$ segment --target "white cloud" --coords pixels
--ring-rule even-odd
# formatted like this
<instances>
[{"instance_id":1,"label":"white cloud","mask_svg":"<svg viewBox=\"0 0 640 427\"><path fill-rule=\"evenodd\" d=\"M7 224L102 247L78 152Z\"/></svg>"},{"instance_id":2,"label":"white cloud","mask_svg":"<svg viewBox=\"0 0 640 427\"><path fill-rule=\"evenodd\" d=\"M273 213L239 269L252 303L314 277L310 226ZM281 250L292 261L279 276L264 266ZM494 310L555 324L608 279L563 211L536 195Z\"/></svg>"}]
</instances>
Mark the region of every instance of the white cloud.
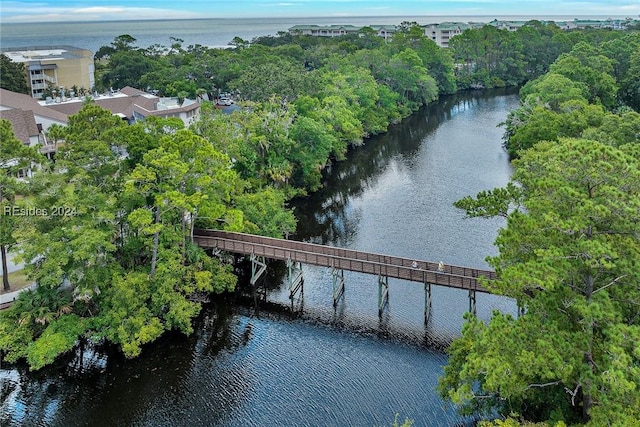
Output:
<instances>
[{"instance_id":1,"label":"white cloud","mask_svg":"<svg viewBox=\"0 0 640 427\"><path fill-rule=\"evenodd\" d=\"M194 12L176 10L133 7L98 7L100 6L79 8L69 7L53 7L31 8L19 8L14 6L11 10L15 15L6 16L7 11L3 4L2 13L2 21L7 23L14 22L36 22L59 21L82 20L128 20L151 19L185 19L202 17L202 15Z\"/></svg>"},{"instance_id":2,"label":"white cloud","mask_svg":"<svg viewBox=\"0 0 640 427\"><path fill-rule=\"evenodd\" d=\"M100 13L98 14L109 13L122 13L127 10L123 7L87 7L85 8L72 9L72 13L83 14L93 14Z\"/></svg>"}]
</instances>

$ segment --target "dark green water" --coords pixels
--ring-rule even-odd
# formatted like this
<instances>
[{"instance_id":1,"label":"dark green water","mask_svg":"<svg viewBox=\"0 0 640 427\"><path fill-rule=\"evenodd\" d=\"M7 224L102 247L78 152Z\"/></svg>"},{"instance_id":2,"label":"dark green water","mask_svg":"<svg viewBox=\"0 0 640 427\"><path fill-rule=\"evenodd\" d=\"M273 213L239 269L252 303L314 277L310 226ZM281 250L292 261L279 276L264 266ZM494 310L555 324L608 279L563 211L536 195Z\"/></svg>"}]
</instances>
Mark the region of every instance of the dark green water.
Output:
<instances>
[{"instance_id":1,"label":"dark green water","mask_svg":"<svg viewBox=\"0 0 640 427\"><path fill-rule=\"evenodd\" d=\"M445 426L470 422L457 416L453 407L438 398L434 389L446 359L442 350L459 331L468 303L466 292L434 287L433 317L426 329L423 324L423 290L419 284L391 280L389 309L380 321L377 316L377 277L345 273L346 295L335 312L332 303L332 280L329 270L305 266L304 311L298 319L264 308L257 316L251 308L222 301L204 312L192 337L172 335L144 349L142 356L130 362L114 354L85 351L52 368L31 375L20 367L0 367L0 425L84 426L390 426L395 413L415 419L415 426ZM492 244L501 221L467 220L451 204L462 196L506 184L511 172L507 156L501 147L502 129L496 127L517 104L517 96L500 93L448 97L350 153L349 160L333 166L321 192L295 204L300 221L297 239L375 252L486 268L484 257L496 252ZM488 295L478 295L478 315L486 319L494 308L514 312L511 301ZM269 302L288 305L288 291L272 276L267 281Z\"/></svg>"}]
</instances>

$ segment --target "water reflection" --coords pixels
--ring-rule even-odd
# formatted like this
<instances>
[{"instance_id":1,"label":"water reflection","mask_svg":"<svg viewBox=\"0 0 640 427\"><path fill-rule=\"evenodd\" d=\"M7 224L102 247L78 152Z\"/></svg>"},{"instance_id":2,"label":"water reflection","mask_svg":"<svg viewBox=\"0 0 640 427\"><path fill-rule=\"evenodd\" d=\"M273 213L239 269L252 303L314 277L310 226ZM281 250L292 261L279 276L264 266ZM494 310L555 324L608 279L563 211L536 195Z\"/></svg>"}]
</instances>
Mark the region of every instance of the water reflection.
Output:
<instances>
[{"instance_id":1,"label":"water reflection","mask_svg":"<svg viewBox=\"0 0 640 427\"><path fill-rule=\"evenodd\" d=\"M389 309L381 321L377 315L377 277L345 272L346 294L334 312L332 301L332 279L329 269L305 267L304 315L294 320L279 312L290 303L282 282L284 263L272 263L265 283L268 289L267 302L256 314L250 298L239 305L232 299L209 307L198 320L193 336L170 335L144 349L141 358L129 361L110 349L80 349L61 363L33 374L21 366L0 369L0 425L69 426L153 426L390 425L396 412L415 419L417 426L441 426L468 422L435 395L434 389L447 357L440 351L458 331L468 304L465 292L434 287L432 320L426 329L423 325L424 291L420 284L391 280ZM465 220L450 204L462 196L505 184L510 174L509 162L500 146L501 130L495 127L517 103L517 97L474 94L447 98L350 153L347 161L334 165L325 178L327 187L311 197L296 201L295 208L300 220L296 239L411 257L484 267L484 257L496 250L492 246L500 221ZM488 295L478 295L479 316L486 318L493 308L512 309L506 300Z\"/></svg>"},{"instance_id":2,"label":"water reflection","mask_svg":"<svg viewBox=\"0 0 640 427\"><path fill-rule=\"evenodd\" d=\"M69 365L50 368L36 375L20 369L2 371L2 412L0 424L12 426L119 426L123 425L144 426L172 425L176 426L359 425L390 425L394 413L413 414L419 425L450 425L463 420L456 415L453 408L425 391L434 389L438 376L417 374L421 372L439 372L445 356L425 349L337 330L316 324L289 320L273 315L259 319L242 314L228 315L228 307L218 306L209 308L198 324L197 333L189 338L171 336L144 350L144 356L130 362L110 353L107 366L87 364L81 375ZM421 398L410 398L418 393Z\"/></svg>"},{"instance_id":3,"label":"water reflection","mask_svg":"<svg viewBox=\"0 0 640 427\"><path fill-rule=\"evenodd\" d=\"M502 129L496 126L506 117L506 112L517 105L518 100L515 94L485 92L451 96L413 116L407 122L393 128L386 134L368 140L366 146L351 150L347 161L335 164L325 178L325 187L318 193L294 203L300 222L295 239L417 259L486 268L485 257L497 253L493 244L499 228L505 224L501 219L464 219L464 213L454 208L453 203L461 197L507 184L511 173L509 160L501 145ZM423 326L424 310L424 291L421 284L390 280L390 306L381 322L377 314L377 277L345 272L346 294L336 313L332 305L332 278L329 269L304 266L306 315L334 325L346 325L350 328L407 337L413 342L424 342L440 347L445 346L460 330L463 315L469 308L468 295L463 291L437 287L432 289L433 301L431 321L426 330ZM478 316L487 319L494 309L516 313L512 301L489 295L477 295ZM289 295L284 289L270 294L273 300L286 303Z\"/></svg>"},{"instance_id":4,"label":"water reflection","mask_svg":"<svg viewBox=\"0 0 640 427\"><path fill-rule=\"evenodd\" d=\"M460 113L473 108L484 107L496 100L495 95L514 94L514 90L501 90L454 95L444 98L439 102L424 108L418 113L396 126L392 126L386 134L373 137L366 141L366 147L358 147L350 150L347 161L334 164L325 171L322 189L308 197L295 200L293 206L299 221L297 232L293 239L344 247L350 246L350 237L358 221L358 216L353 216L348 209L350 201L377 185L379 180L391 163L399 159L410 167L415 167L416 155L426 141L444 123ZM493 129L491 137L501 137L502 130L494 128L498 123L479 124ZM512 96L509 100L511 106L515 105L516 97ZM465 164L452 164L453 168L463 168ZM456 127L467 127L469 123L455 124ZM447 139L454 140L457 135L447 135Z\"/></svg>"}]
</instances>

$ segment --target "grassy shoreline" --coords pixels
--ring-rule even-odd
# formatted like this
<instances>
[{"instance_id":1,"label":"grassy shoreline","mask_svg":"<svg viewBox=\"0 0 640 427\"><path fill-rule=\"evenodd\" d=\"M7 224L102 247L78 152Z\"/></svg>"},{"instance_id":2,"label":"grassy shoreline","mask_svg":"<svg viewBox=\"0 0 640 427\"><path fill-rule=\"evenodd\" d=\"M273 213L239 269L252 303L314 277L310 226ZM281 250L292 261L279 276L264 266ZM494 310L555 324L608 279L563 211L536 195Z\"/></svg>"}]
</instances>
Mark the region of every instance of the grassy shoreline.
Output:
<instances>
[{"instance_id":1,"label":"grassy shoreline","mask_svg":"<svg viewBox=\"0 0 640 427\"><path fill-rule=\"evenodd\" d=\"M9 273L9 277L10 289L9 291L4 291L2 285L0 285L0 294L4 294L16 291L22 289L31 285L34 282L28 278L23 269ZM4 276L0 275L0 279Z\"/></svg>"}]
</instances>

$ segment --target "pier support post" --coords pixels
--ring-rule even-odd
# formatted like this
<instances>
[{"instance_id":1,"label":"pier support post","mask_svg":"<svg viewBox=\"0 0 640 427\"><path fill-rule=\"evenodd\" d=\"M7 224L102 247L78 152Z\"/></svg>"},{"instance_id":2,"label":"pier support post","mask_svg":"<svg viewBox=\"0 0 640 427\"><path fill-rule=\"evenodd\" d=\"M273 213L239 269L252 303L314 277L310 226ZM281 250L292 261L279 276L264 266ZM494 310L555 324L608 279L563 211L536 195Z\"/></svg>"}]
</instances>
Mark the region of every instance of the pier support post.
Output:
<instances>
[{"instance_id":1,"label":"pier support post","mask_svg":"<svg viewBox=\"0 0 640 427\"><path fill-rule=\"evenodd\" d=\"M425 292L425 301L424 318L424 322L425 326L427 325L431 315L432 302L431 285L431 284L425 282L424 286Z\"/></svg>"},{"instance_id":2,"label":"pier support post","mask_svg":"<svg viewBox=\"0 0 640 427\"><path fill-rule=\"evenodd\" d=\"M258 300L257 283L260 278L266 270L266 263L264 257L257 257L252 253L250 257L251 263L251 274L250 283L252 287L252 291L254 302L254 307L257 314L258 308ZM266 294L265 297L266 300Z\"/></svg>"},{"instance_id":3,"label":"pier support post","mask_svg":"<svg viewBox=\"0 0 640 427\"><path fill-rule=\"evenodd\" d=\"M264 257L257 257L252 253L250 257L251 263L252 274L251 275L250 284L254 286L257 282L259 278L263 275L266 270L266 263Z\"/></svg>"},{"instance_id":4,"label":"pier support post","mask_svg":"<svg viewBox=\"0 0 640 427\"><path fill-rule=\"evenodd\" d=\"M304 283L302 271L302 267L301 263L292 261L289 257L286 262L287 266L288 274L288 287L290 295L289 296L291 303L292 312L294 309L294 299L299 290L301 295L303 294L303 283Z\"/></svg>"},{"instance_id":5,"label":"pier support post","mask_svg":"<svg viewBox=\"0 0 640 427\"><path fill-rule=\"evenodd\" d=\"M476 291L470 288L469 293L469 312L473 314L474 315L476 315Z\"/></svg>"},{"instance_id":6,"label":"pier support post","mask_svg":"<svg viewBox=\"0 0 640 427\"><path fill-rule=\"evenodd\" d=\"M385 307L388 306L388 296L389 292L388 277L386 276L379 275L378 280L378 310L379 318L381 318Z\"/></svg>"},{"instance_id":7,"label":"pier support post","mask_svg":"<svg viewBox=\"0 0 640 427\"><path fill-rule=\"evenodd\" d=\"M333 288L333 302L334 310L336 309L339 301L343 296L345 291L344 272L343 270L339 270L332 266Z\"/></svg>"}]
</instances>

